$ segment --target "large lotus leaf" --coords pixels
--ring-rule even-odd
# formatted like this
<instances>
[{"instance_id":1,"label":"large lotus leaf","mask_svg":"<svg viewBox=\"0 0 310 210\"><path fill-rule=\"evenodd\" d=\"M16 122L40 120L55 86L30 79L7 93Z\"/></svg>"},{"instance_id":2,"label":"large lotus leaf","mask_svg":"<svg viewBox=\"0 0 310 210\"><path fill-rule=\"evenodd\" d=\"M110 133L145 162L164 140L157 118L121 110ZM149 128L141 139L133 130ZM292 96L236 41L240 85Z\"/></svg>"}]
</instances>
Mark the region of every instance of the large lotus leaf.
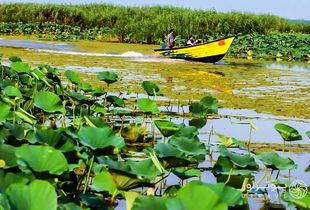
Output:
<instances>
[{"instance_id":1,"label":"large lotus leaf","mask_svg":"<svg viewBox=\"0 0 310 210\"><path fill-rule=\"evenodd\" d=\"M100 197L93 194L80 194L79 196L82 200L83 203L87 206L93 208L89 209L87 208L86 210L96 209L97 210L112 210L104 200ZM71 209L65 208L62 210L81 210L79 209ZM82 209L85 210L85 208Z\"/></svg>"},{"instance_id":2,"label":"large lotus leaf","mask_svg":"<svg viewBox=\"0 0 310 210\"><path fill-rule=\"evenodd\" d=\"M302 136L299 134L297 130L292 127L285 124L279 123L274 126L275 128L280 134L284 141L293 141L302 140Z\"/></svg>"},{"instance_id":3,"label":"large lotus leaf","mask_svg":"<svg viewBox=\"0 0 310 210\"><path fill-rule=\"evenodd\" d=\"M111 128L107 127L100 128L90 127L81 127L78 133L79 139L82 144L91 148L94 150L97 149L101 149L106 148L111 146L121 150L125 148L125 143L123 138L114 134Z\"/></svg>"},{"instance_id":4,"label":"large lotus leaf","mask_svg":"<svg viewBox=\"0 0 310 210\"><path fill-rule=\"evenodd\" d=\"M200 100L200 104L202 104L207 110L207 114L217 114L218 112L218 101L217 99L210 96L206 96L204 97Z\"/></svg>"},{"instance_id":5,"label":"large lotus leaf","mask_svg":"<svg viewBox=\"0 0 310 210\"><path fill-rule=\"evenodd\" d=\"M310 194L309 192L304 196L300 198L295 197L295 198L288 192L284 191L282 195L281 196L282 200L286 201L286 202L294 204L298 209L303 210L309 210L310 208ZM302 195L303 195L304 191L303 193L299 193Z\"/></svg>"},{"instance_id":6,"label":"large lotus leaf","mask_svg":"<svg viewBox=\"0 0 310 210\"><path fill-rule=\"evenodd\" d=\"M75 151L74 146L74 145L68 138L64 138L63 133L64 130L61 128L55 129L47 128L49 129L45 129L37 130L35 134L35 139L36 137L37 141L43 144L48 144L48 145L60 150L60 151L64 152Z\"/></svg>"},{"instance_id":7,"label":"large lotus leaf","mask_svg":"<svg viewBox=\"0 0 310 210\"><path fill-rule=\"evenodd\" d=\"M256 163L254 158L251 155L247 154L241 154L234 152L229 151L225 146L221 145L218 147L219 149L220 156L224 157L228 157L232 162L233 163L238 166L244 168L250 167L251 168L257 169L258 167L257 163Z\"/></svg>"},{"instance_id":8,"label":"large lotus leaf","mask_svg":"<svg viewBox=\"0 0 310 210\"><path fill-rule=\"evenodd\" d=\"M154 180L157 175L159 175L159 172L151 159L145 159L138 161L128 160L127 162L134 174L135 174L139 177L142 177L149 180Z\"/></svg>"},{"instance_id":9,"label":"large lotus leaf","mask_svg":"<svg viewBox=\"0 0 310 210\"><path fill-rule=\"evenodd\" d=\"M64 74L71 83L75 84L79 84L81 82L80 79L79 75L74 71L70 70L66 70Z\"/></svg>"},{"instance_id":10,"label":"large lotus leaf","mask_svg":"<svg viewBox=\"0 0 310 210\"><path fill-rule=\"evenodd\" d=\"M220 140L223 146L224 145L226 147L233 147L237 146L240 147L244 147L245 145L245 144L238 140L234 138L225 136L225 135L215 132L216 135Z\"/></svg>"},{"instance_id":11,"label":"large lotus leaf","mask_svg":"<svg viewBox=\"0 0 310 210\"><path fill-rule=\"evenodd\" d=\"M207 150L205 144L201 142L191 139L184 137L173 137L169 139L169 144L170 144L174 146L179 150L183 152L188 156L192 156L205 155L207 154Z\"/></svg>"},{"instance_id":12,"label":"large lotus leaf","mask_svg":"<svg viewBox=\"0 0 310 210\"><path fill-rule=\"evenodd\" d=\"M163 160L165 165L168 164L167 167L173 167L186 166L190 164L196 163L198 162L196 158L190 156L189 158L185 153L186 152L181 151L174 146L170 144L159 143L161 144L156 144L154 148L159 158Z\"/></svg>"},{"instance_id":13,"label":"large lotus leaf","mask_svg":"<svg viewBox=\"0 0 310 210\"><path fill-rule=\"evenodd\" d=\"M166 203L167 197L163 197L147 196L139 196L141 197L137 197L134 202L131 210L168 210ZM169 210L173 207L172 205L169 209ZM182 210L181 208L180 210Z\"/></svg>"},{"instance_id":14,"label":"large lotus leaf","mask_svg":"<svg viewBox=\"0 0 310 210\"><path fill-rule=\"evenodd\" d=\"M157 106L156 102L155 102L148 98L141 98L137 100L137 104L140 109L141 110L146 113L158 114L160 112Z\"/></svg>"},{"instance_id":15,"label":"large lotus leaf","mask_svg":"<svg viewBox=\"0 0 310 210\"><path fill-rule=\"evenodd\" d=\"M152 160L151 159L133 160L130 159L125 162L114 161L109 158L103 157L105 158L98 158L99 162L108 166L110 172L113 171L113 173L117 173L130 176L139 177L140 179L144 179L153 180L159 173Z\"/></svg>"},{"instance_id":16,"label":"large lotus leaf","mask_svg":"<svg viewBox=\"0 0 310 210\"><path fill-rule=\"evenodd\" d=\"M21 210L57 210L57 195L53 186L49 182L41 180L35 180L28 185L28 186L23 183L13 184L9 187L5 193L8 197L9 203L12 209Z\"/></svg>"},{"instance_id":17,"label":"large lotus leaf","mask_svg":"<svg viewBox=\"0 0 310 210\"><path fill-rule=\"evenodd\" d=\"M254 172L251 170L249 170L241 168L242 167L237 167L233 164L229 158L220 156L219 157L217 161L212 170L212 171L215 175L219 174L224 175L232 174L230 175L237 175L248 176L252 174Z\"/></svg>"},{"instance_id":18,"label":"large lotus leaf","mask_svg":"<svg viewBox=\"0 0 310 210\"><path fill-rule=\"evenodd\" d=\"M25 184L29 182L29 179L24 176L20 175L21 174L8 173L2 176L1 177L1 172L0 174L0 193L4 193L7 188L12 184L21 183Z\"/></svg>"},{"instance_id":19,"label":"large lotus leaf","mask_svg":"<svg viewBox=\"0 0 310 210\"><path fill-rule=\"evenodd\" d=\"M143 81L141 85L144 90L146 91L149 96L159 96L163 95L163 94L159 92L159 87L154 83L150 81Z\"/></svg>"},{"instance_id":20,"label":"large lotus leaf","mask_svg":"<svg viewBox=\"0 0 310 210\"><path fill-rule=\"evenodd\" d=\"M29 73L31 70L28 64L21 62L15 62L11 64L11 68L18 73Z\"/></svg>"},{"instance_id":21,"label":"large lotus leaf","mask_svg":"<svg viewBox=\"0 0 310 210\"><path fill-rule=\"evenodd\" d=\"M289 158L284 158L280 156L275 152L263 152L255 154L257 155L255 156L260 160L268 167L273 167L271 168L282 170L295 169L297 168L297 164L295 164L293 160Z\"/></svg>"},{"instance_id":22,"label":"large lotus leaf","mask_svg":"<svg viewBox=\"0 0 310 210\"><path fill-rule=\"evenodd\" d=\"M106 191L110 193L110 194L114 194L118 191L118 187L117 187L111 174L107 171L102 171L100 174L96 175L93 179L93 181L90 187L95 191L98 192Z\"/></svg>"},{"instance_id":23,"label":"large lotus leaf","mask_svg":"<svg viewBox=\"0 0 310 210\"><path fill-rule=\"evenodd\" d=\"M10 112L10 105L7 104L0 101L0 111L1 109L0 114L0 123L5 122L7 117L9 116Z\"/></svg>"},{"instance_id":24,"label":"large lotus leaf","mask_svg":"<svg viewBox=\"0 0 310 210\"><path fill-rule=\"evenodd\" d=\"M226 204L230 207L238 206L247 205L247 203L245 199L244 200L243 195L241 191L229 186L224 184L225 183L215 183L217 184L202 183L212 189L213 191L219 195ZM198 184L200 183L198 182L197 182Z\"/></svg>"},{"instance_id":25,"label":"large lotus leaf","mask_svg":"<svg viewBox=\"0 0 310 210\"><path fill-rule=\"evenodd\" d=\"M19 89L13 86L6 86L4 89L4 95L11 97L21 98L23 97Z\"/></svg>"},{"instance_id":26,"label":"large lotus leaf","mask_svg":"<svg viewBox=\"0 0 310 210\"><path fill-rule=\"evenodd\" d=\"M49 172L50 174L54 174L59 175L63 173L68 170L68 164L66 159L62 152L53 148L53 147L48 146L28 145L24 145L16 149L16 153L17 158L19 158L18 164L22 167L29 167L33 169L34 171L39 172Z\"/></svg>"},{"instance_id":27,"label":"large lotus leaf","mask_svg":"<svg viewBox=\"0 0 310 210\"><path fill-rule=\"evenodd\" d=\"M80 103L87 103L90 99L90 97L88 97L80 93L73 91L65 91L66 94L72 99L79 102Z\"/></svg>"},{"instance_id":28,"label":"large lotus leaf","mask_svg":"<svg viewBox=\"0 0 310 210\"><path fill-rule=\"evenodd\" d=\"M171 200L167 200L167 204L169 207L173 205L173 209L195 210L197 209L197 205L199 205L199 210L227 210L228 206L220 196L211 188L206 185L200 184L196 181L192 182L191 182L183 187L177 192L177 196Z\"/></svg>"},{"instance_id":29,"label":"large lotus leaf","mask_svg":"<svg viewBox=\"0 0 310 210\"><path fill-rule=\"evenodd\" d=\"M126 210L132 210L132 207L136 198L140 196L141 194L137 192L133 192L129 191L130 192L124 192L124 196L126 201Z\"/></svg>"},{"instance_id":30,"label":"large lotus leaf","mask_svg":"<svg viewBox=\"0 0 310 210\"><path fill-rule=\"evenodd\" d=\"M6 144L0 144L0 160L3 160L5 164L5 168L9 168L17 166L15 152L16 148L10 145Z\"/></svg>"},{"instance_id":31,"label":"large lotus leaf","mask_svg":"<svg viewBox=\"0 0 310 210\"><path fill-rule=\"evenodd\" d=\"M116 96L115 96L110 95L106 97L107 101L114 105L116 107L125 107L125 101L122 99Z\"/></svg>"},{"instance_id":32,"label":"large lotus leaf","mask_svg":"<svg viewBox=\"0 0 310 210\"><path fill-rule=\"evenodd\" d=\"M117 74L113 72L109 71L104 71L106 72L99 72L97 76L100 81L104 81L108 84L110 84L115 82L119 80L119 78Z\"/></svg>"},{"instance_id":33,"label":"large lotus leaf","mask_svg":"<svg viewBox=\"0 0 310 210\"><path fill-rule=\"evenodd\" d=\"M42 109L46 112L51 113L55 113L59 112L63 114L65 114L66 111L65 108L60 99L55 93L46 91L41 91L36 94L35 93L34 101L34 105L37 107Z\"/></svg>"},{"instance_id":34,"label":"large lotus leaf","mask_svg":"<svg viewBox=\"0 0 310 210\"><path fill-rule=\"evenodd\" d=\"M201 118L194 118L189 121L189 125L192 126L193 126L199 129L204 127L206 125L207 121L207 119L203 117Z\"/></svg>"},{"instance_id":35,"label":"large lotus leaf","mask_svg":"<svg viewBox=\"0 0 310 210\"><path fill-rule=\"evenodd\" d=\"M175 136L179 136L186 137L190 139L195 139L195 140L199 141L198 135L199 133L197 128L193 126L186 126L183 124L182 124L179 126L180 130L175 134L173 135Z\"/></svg>"},{"instance_id":36,"label":"large lotus leaf","mask_svg":"<svg viewBox=\"0 0 310 210\"><path fill-rule=\"evenodd\" d=\"M191 112L194 116L203 117L207 114L207 108L203 105L201 103L193 102L195 103L191 103L189 107L190 114Z\"/></svg>"},{"instance_id":37,"label":"large lotus leaf","mask_svg":"<svg viewBox=\"0 0 310 210\"><path fill-rule=\"evenodd\" d=\"M9 203L9 202L6 195L4 194L0 194L0 210L11 210Z\"/></svg>"},{"instance_id":38,"label":"large lotus leaf","mask_svg":"<svg viewBox=\"0 0 310 210\"><path fill-rule=\"evenodd\" d=\"M183 180L186 179L193 177L196 177L201 176L201 171L198 169L194 169L183 167L178 167L180 168L176 168L172 169L172 173L176 175L179 178Z\"/></svg>"},{"instance_id":39,"label":"large lotus leaf","mask_svg":"<svg viewBox=\"0 0 310 210\"><path fill-rule=\"evenodd\" d=\"M174 134L180 130L180 128L174 123L170 121L164 120L154 120L154 122L157 128L159 129L163 136L168 137Z\"/></svg>"}]
</instances>

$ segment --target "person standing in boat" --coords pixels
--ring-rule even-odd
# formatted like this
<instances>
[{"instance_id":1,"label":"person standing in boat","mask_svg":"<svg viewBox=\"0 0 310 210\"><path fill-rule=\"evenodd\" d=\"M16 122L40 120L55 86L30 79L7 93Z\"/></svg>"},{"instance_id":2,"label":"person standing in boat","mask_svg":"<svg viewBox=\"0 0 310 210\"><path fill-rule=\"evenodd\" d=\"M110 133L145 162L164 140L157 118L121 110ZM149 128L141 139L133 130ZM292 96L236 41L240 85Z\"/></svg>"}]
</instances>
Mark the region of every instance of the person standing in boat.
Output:
<instances>
[{"instance_id":1,"label":"person standing in boat","mask_svg":"<svg viewBox=\"0 0 310 210\"><path fill-rule=\"evenodd\" d=\"M174 38L175 40L174 33L174 29L171 29L169 32L169 34L167 38L167 47L168 49L172 49L174 46L175 41Z\"/></svg>"}]
</instances>

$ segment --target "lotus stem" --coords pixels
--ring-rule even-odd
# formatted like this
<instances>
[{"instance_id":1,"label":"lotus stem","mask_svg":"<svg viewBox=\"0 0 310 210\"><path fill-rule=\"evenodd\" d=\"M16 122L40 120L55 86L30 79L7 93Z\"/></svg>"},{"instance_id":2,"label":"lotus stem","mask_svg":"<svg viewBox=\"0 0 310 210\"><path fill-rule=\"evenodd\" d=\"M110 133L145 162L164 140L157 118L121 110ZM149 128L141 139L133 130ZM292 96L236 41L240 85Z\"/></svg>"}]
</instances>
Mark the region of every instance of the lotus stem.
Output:
<instances>
[{"instance_id":1,"label":"lotus stem","mask_svg":"<svg viewBox=\"0 0 310 210\"><path fill-rule=\"evenodd\" d=\"M285 141L283 140L282 154L283 158L284 157L285 147Z\"/></svg>"},{"instance_id":2,"label":"lotus stem","mask_svg":"<svg viewBox=\"0 0 310 210\"><path fill-rule=\"evenodd\" d=\"M92 155L92 158L91 158L89 167L85 183L83 191L83 194L85 194L89 183L90 174L91 172L94 160L94 155Z\"/></svg>"},{"instance_id":3,"label":"lotus stem","mask_svg":"<svg viewBox=\"0 0 310 210\"><path fill-rule=\"evenodd\" d=\"M118 191L119 190L115 189L112 195L111 201L112 199L112 204L116 203L115 202L115 198L118 192Z\"/></svg>"},{"instance_id":4,"label":"lotus stem","mask_svg":"<svg viewBox=\"0 0 310 210\"><path fill-rule=\"evenodd\" d=\"M231 168L229 173L228 176L227 181L226 179L225 185L228 184L231 178L231 176L233 172L233 168Z\"/></svg>"},{"instance_id":5,"label":"lotus stem","mask_svg":"<svg viewBox=\"0 0 310 210\"><path fill-rule=\"evenodd\" d=\"M263 175L257 182L257 186L261 185L260 184L265 178L267 174L268 170L267 166L264 170L264 174Z\"/></svg>"},{"instance_id":6,"label":"lotus stem","mask_svg":"<svg viewBox=\"0 0 310 210\"><path fill-rule=\"evenodd\" d=\"M273 171L274 171L273 168L268 178L267 179L267 183L269 183L272 177Z\"/></svg>"},{"instance_id":7,"label":"lotus stem","mask_svg":"<svg viewBox=\"0 0 310 210\"><path fill-rule=\"evenodd\" d=\"M248 142L247 147L248 152L250 153L250 145L252 137L252 127L250 123L250 129L249 138Z\"/></svg>"}]
</instances>

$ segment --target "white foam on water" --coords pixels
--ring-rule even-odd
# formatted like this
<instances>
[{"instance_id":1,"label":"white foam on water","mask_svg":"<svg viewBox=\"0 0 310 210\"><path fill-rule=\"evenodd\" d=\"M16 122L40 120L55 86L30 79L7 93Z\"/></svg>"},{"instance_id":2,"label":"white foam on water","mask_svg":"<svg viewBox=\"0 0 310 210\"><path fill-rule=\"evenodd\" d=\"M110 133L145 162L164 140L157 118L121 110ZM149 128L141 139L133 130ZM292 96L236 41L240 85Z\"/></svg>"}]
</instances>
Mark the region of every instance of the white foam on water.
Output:
<instances>
[{"instance_id":1,"label":"white foam on water","mask_svg":"<svg viewBox=\"0 0 310 210\"><path fill-rule=\"evenodd\" d=\"M121 54L101 53L91 53L87 52L69 51L60 51L45 49L35 49L36 51L48 53L59 54L76 55L85 56L102 57L143 57L143 54L137 52L131 51L126 52ZM35 50L33 49L27 49L30 50Z\"/></svg>"}]
</instances>

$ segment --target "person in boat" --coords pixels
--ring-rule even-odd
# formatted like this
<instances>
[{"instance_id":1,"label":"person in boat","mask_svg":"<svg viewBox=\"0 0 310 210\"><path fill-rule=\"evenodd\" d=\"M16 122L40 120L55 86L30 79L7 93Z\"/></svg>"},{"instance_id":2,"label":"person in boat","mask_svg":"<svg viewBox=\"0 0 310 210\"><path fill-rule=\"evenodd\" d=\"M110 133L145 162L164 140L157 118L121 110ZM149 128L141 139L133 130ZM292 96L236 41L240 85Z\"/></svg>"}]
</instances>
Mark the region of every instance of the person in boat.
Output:
<instances>
[{"instance_id":1,"label":"person in boat","mask_svg":"<svg viewBox=\"0 0 310 210\"><path fill-rule=\"evenodd\" d=\"M174 33L174 29L171 29L169 32L169 34L167 38L167 47L168 49L172 49L174 46L175 41L174 38L175 40Z\"/></svg>"},{"instance_id":2,"label":"person in boat","mask_svg":"<svg viewBox=\"0 0 310 210\"><path fill-rule=\"evenodd\" d=\"M186 42L186 46L190 46L194 45L194 40L193 36L190 36L188 40Z\"/></svg>"}]
</instances>

